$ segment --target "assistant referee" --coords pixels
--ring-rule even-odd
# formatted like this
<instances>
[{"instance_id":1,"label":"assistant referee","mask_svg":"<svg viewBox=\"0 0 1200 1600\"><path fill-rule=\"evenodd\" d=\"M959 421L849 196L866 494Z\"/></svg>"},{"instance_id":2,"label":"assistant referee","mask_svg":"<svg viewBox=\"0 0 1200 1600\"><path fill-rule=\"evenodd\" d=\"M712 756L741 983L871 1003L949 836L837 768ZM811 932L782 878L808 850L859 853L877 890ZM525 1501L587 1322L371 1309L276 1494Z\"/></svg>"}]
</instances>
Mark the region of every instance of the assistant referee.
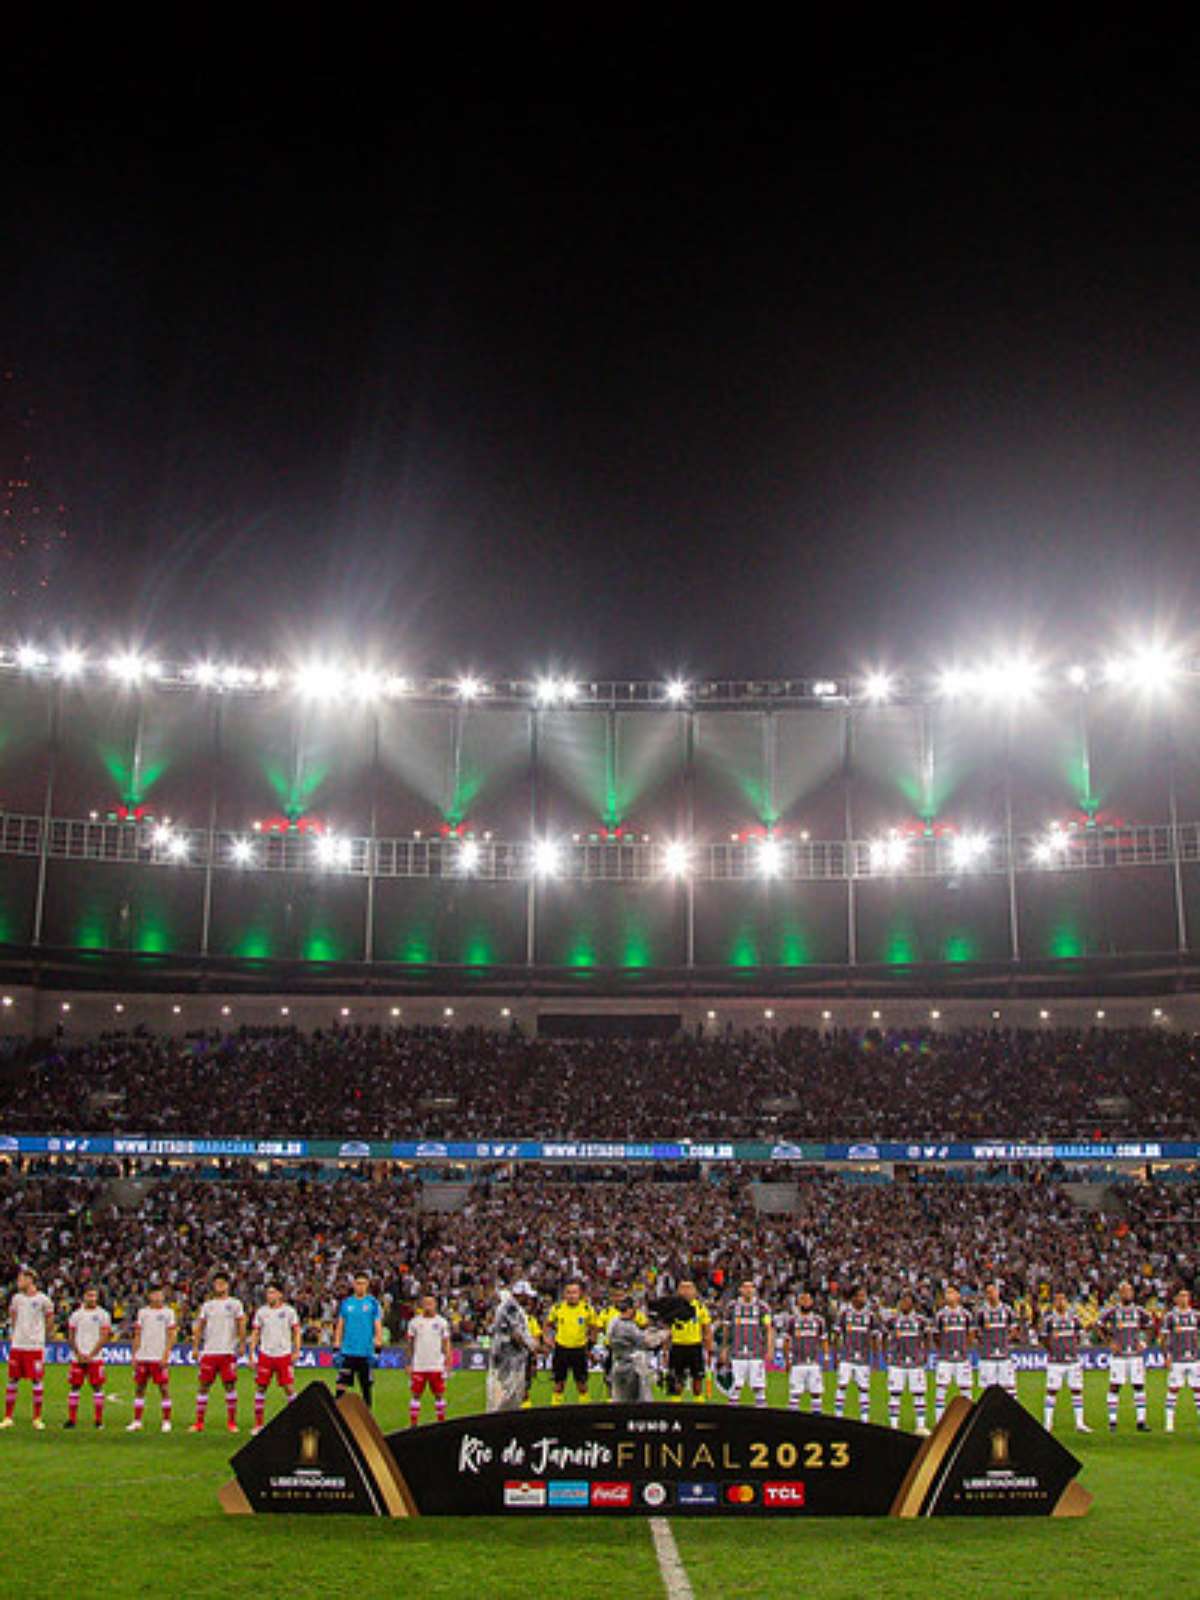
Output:
<instances>
[{"instance_id":1,"label":"assistant referee","mask_svg":"<svg viewBox=\"0 0 1200 1600\"><path fill-rule=\"evenodd\" d=\"M545 1320L546 1337L551 1347L552 1406L563 1405L567 1378L573 1378L579 1403L589 1403L589 1353L598 1325L597 1315L585 1296L582 1283L572 1279L564 1285L562 1298L552 1307Z\"/></svg>"},{"instance_id":2,"label":"assistant referee","mask_svg":"<svg viewBox=\"0 0 1200 1600\"><path fill-rule=\"evenodd\" d=\"M711 1314L699 1297L694 1282L683 1280L678 1287L679 1297L691 1304L691 1315L672 1321L668 1361L668 1378L672 1399L678 1402L690 1379L694 1399L703 1404L706 1373L713 1351L713 1330Z\"/></svg>"}]
</instances>

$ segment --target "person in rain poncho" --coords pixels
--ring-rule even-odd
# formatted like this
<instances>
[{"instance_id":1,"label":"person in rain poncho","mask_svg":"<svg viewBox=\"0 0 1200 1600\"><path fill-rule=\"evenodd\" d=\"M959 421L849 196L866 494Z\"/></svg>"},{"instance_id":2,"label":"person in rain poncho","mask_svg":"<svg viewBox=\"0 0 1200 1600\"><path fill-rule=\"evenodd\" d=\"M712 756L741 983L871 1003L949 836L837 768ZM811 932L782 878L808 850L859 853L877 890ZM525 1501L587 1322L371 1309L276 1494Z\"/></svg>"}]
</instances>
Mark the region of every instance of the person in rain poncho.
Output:
<instances>
[{"instance_id":1,"label":"person in rain poncho","mask_svg":"<svg viewBox=\"0 0 1200 1600\"><path fill-rule=\"evenodd\" d=\"M529 1331L526 1314L517 1297L521 1292L531 1292L526 1284L516 1284L512 1291L501 1287L492 1325L486 1391L486 1407L488 1412L520 1409L525 1399L529 1383L528 1369L529 1359L536 1346Z\"/></svg>"},{"instance_id":2,"label":"person in rain poncho","mask_svg":"<svg viewBox=\"0 0 1200 1600\"><path fill-rule=\"evenodd\" d=\"M669 1335L667 1327L647 1328L639 1325L633 1299L626 1297L617 1302L617 1315L608 1326L607 1340L612 1359L611 1374L611 1397L614 1403L642 1403L652 1399L651 1380L648 1352L663 1344Z\"/></svg>"}]
</instances>

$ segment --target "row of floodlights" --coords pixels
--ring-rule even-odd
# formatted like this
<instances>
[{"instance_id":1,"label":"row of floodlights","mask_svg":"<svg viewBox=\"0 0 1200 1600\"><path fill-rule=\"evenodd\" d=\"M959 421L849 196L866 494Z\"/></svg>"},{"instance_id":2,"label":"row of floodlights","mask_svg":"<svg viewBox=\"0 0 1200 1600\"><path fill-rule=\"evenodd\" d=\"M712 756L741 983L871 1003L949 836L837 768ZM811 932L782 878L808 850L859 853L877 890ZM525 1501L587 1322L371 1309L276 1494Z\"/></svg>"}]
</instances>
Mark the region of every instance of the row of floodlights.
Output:
<instances>
[{"instance_id":1,"label":"row of floodlights","mask_svg":"<svg viewBox=\"0 0 1200 1600\"><path fill-rule=\"evenodd\" d=\"M410 694L420 687L409 678L370 668L350 670L319 660L286 670L202 661L179 668L130 651L92 661L80 648L68 647L53 653L26 643L0 652L0 666L71 679L94 670L127 687L164 680L214 690L271 690L288 687L310 700L329 701L348 698L366 702ZM1057 674L1026 657L1005 657L977 666L948 668L920 685L946 700L969 699L1012 704L1061 682L1081 692L1104 684L1146 691L1164 689L1182 676L1200 671L1177 650L1151 644L1115 657L1098 666L1076 664ZM806 680L803 687L816 700L885 703L912 687L910 680L879 669L851 678ZM538 706L568 706L591 698L590 687L570 677L546 675L534 679L527 689ZM682 707L705 695L705 686L677 676L654 686L662 703ZM453 681L452 691L464 704L482 700L493 692L492 685L475 675L464 675Z\"/></svg>"}]
</instances>

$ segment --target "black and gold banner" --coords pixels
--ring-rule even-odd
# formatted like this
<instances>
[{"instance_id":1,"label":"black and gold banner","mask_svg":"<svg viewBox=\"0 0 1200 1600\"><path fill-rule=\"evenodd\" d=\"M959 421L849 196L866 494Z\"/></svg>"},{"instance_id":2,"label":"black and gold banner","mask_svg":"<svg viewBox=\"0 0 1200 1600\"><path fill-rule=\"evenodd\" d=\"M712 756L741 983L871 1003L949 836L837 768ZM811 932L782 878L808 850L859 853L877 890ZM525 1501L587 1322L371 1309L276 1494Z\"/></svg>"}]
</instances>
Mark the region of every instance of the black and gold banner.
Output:
<instances>
[{"instance_id":1,"label":"black and gold banner","mask_svg":"<svg viewBox=\"0 0 1200 1600\"><path fill-rule=\"evenodd\" d=\"M221 1494L230 1512L305 1512L380 1515L566 1515L802 1516L1081 1515L1091 1500L1075 1480L1081 1463L1002 1390L989 1388L978 1403L955 1400L932 1435L925 1439L889 1428L804 1413L717 1404L580 1405L478 1415L382 1436L370 1412L354 1394L336 1402L324 1385L312 1384L233 1459L235 1478Z\"/></svg>"}]
</instances>

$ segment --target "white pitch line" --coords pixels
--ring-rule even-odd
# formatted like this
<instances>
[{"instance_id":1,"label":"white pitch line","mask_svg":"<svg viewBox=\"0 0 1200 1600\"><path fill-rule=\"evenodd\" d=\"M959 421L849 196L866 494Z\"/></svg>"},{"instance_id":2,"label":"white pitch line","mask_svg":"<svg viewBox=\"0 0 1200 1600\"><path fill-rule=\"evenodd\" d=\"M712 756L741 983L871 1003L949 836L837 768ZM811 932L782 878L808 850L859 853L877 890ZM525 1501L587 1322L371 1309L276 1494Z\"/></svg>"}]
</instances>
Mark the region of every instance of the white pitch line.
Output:
<instances>
[{"instance_id":1,"label":"white pitch line","mask_svg":"<svg viewBox=\"0 0 1200 1600\"><path fill-rule=\"evenodd\" d=\"M669 1521L663 1517L652 1517L650 1521L650 1529L661 1575L668 1600L694 1600L694 1592L678 1550Z\"/></svg>"}]
</instances>

